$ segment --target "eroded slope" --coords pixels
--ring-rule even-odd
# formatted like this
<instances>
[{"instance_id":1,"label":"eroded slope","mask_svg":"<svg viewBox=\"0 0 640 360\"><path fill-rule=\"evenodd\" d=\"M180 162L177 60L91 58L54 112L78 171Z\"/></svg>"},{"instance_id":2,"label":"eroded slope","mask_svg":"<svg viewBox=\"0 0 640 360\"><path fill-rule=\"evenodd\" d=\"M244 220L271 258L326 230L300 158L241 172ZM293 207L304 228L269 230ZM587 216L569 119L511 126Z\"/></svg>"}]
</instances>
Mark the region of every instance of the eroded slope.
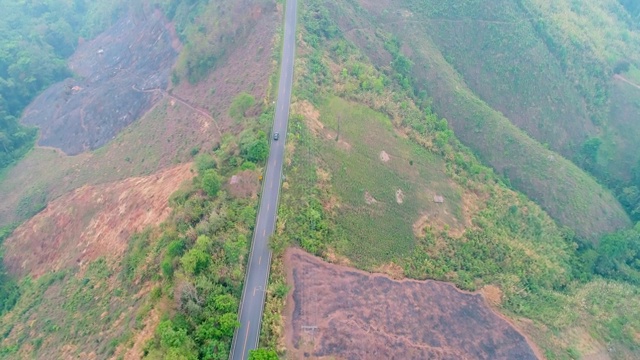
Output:
<instances>
[{"instance_id":1,"label":"eroded slope","mask_svg":"<svg viewBox=\"0 0 640 360\"><path fill-rule=\"evenodd\" d=\"M51 202L46 209L16 229L11 237L6 240L4 262L10 272L20 277L27 275L37 277L50 271L57 271L70 268L90 262L101 256L117 258L123 254L126 249L131 235L147 227L159 224L169 215L168 198L184 181L194 176L190 170L191 164L184 164L147 177L131 178L118 182L80 188Z\"/></svg>"}]
</instances>

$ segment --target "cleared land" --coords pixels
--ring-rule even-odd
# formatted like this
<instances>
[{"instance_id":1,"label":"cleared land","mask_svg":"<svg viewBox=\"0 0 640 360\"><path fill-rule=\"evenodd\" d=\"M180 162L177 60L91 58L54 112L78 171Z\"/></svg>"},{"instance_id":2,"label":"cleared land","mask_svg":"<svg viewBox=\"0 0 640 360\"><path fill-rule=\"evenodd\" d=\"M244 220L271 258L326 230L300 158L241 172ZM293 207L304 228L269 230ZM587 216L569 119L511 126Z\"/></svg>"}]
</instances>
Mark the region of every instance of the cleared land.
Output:
<instances>
[{"instance_id":1,"label":"cleared land","mask_svg":"<svg viewBox=\"0 0 640 360\"><path fill-rule=\"evenodd\" d=\"M146 239L142 236L132 240L133 233L156 225L165 220L170 212L168 199L183 183L195 175L189 170L191 164L184 164L147 177L128 179L114 183L83 187L50 203L46 209L18 228L4 243L4 264L11 273L23 279L20 288L22 295L14 310L0 317L0 328L4 336L0 345L7 356L17 358L68 358L109 358L116 352L118 344L124 343L123 352L134 346L141 347L158 321L157 315L147 317L151 308L147 300L153 282L131 281L120 275L122 259L128 251L127 267L146 262L136 251ZM147 327L151 329L135 337L133 334Z\"/></svg>"},{"instance_id":2,"label":"cleared land","mask_svg":"<svg viewBox=\"0 0 640 360\"><path fill-rule=\"evenodd\" d=\"M488 307L481 295L461 292L449 284L432 281L395 281L383 275L366 273L349 268L326 263L299 250L290 250L287 255L289 284L294 287L288 299L286 335L290 352L287 358L399 359L537 359L536 354L522 334Z\"/></svg>"},{"instance_id":3,"label":"cleared land","mask_svg":"<svg viewBox=\"0 0 640 360\"><path fill-rule=\"evenodd\" d=\"M161 347L158 339L150 349L158 324L180 311L180 291L194 281L192 272L182 269L181 257L195 245L196 235L206 231L216 242L204 241L207 253L212 254L210 275L203 283L213 286L197 294L204 299L225 293L233 299L240 293L249 227L255 217L255 196L258 189L257 170L242 171L238 134L246 130L244 135L263 125L257 115L265 111L262 99L269 98L274 36L280 16L275 2L266 1L247 12L244 3L233 3L234 14L215 3L208 7L220 12L201 14L197 20L221 26L206 33L214 38L224 38L225 43L215 49L223 54L195 86L185 79L168 87L137 89L159 100L140 119L136 119L101 148L71 156L51 147L37 147L4 174L0 186L0 225L21 222L41 211L36 217L18 229L14 238L6 240L7 252L5 258L15 275L32 275L16 279L21 296L13 309L0 318L0 358L80 358L84 359L137 358L150 351L165 357L169 350ZM166 201L182 181L195 176L188 164L196 154L212 155L214 149L223 188L215 202L202 194L200 181L178 192L180 199L169 209ZM243 119L233 120L228 115L230 103L241 92L247 92L258 100L256 105L247 110ZM228 351L231 335L225 335L214 351L218 354ZM122 31L115 43L142 35ZM171 278L174 270L188 273L174 282ZM196 321L212 320L213 316L210 310ZM191 343L189 349L191 356L202 350ZM237 304L231 302L229 313L235 316ZM172 35L174 49L181 48L177 38ZM167 73L163 73L159 84L167 84ZM140 58L135 45L131 50L134 58ZM173 254L167 256L169 244L173 244ZM107 44L91 44L99 49ZM206 208L208 216L199 220ZM173 33L172 23L166 31ZM235 27L224 26L231 21ZM173 349L183 355L185 351Z\"/></svg>"},{"instance_id":4,"label":"cleared land","mask_svg":"<svg viewBox=\"0 0 640 360\"><path fill-rule=\"evenodd\" d=\"M172 35L166 20L157 9L147 17L129 15L124 17L97 38L82 44L69 61L69 66L79 78L71 78L50 87L33 101L25 111L22 122L28 125L37 125L40 129L39 145L59 148L69 155L73 155L100 147L109 141L125 127L135 121L155 104L161 97L148 89L166 89L171 69L177 57L177 52L172 46Z\"/></svg>"},{"instance_id":5,"label":"cleared land","mask_svg":"<svg viewBox=\"0 0 640 360\"><path fill-rule=\"evenodd\" d=\"M53 201L41 212L17 228L4 244L5 253L3 262L9 271L20 278L27 275L36 278L46 273L85 265L105 255L112 260L120 258L126 250L131 236L149 226L157 225L166 219L171 210L168 206L168 200L171 194L177 190L183 182L193 177L194 173L190 171L191 164L184 164L147 177L131 178L119 182L83 187Z\"/></svg>"},{"instance_id":6,"label":"cleared land","mask_svg":"<svg viewBox=\"0 0 640 360\"><path fill-rule=\"evenodd\" d=\"M153 91L153 96L162 94L163 98L148 112L120 132L115 138L99 149L69 157L58 150L45 147L37 147L16 165L7 171L0 185L0 226L27 219L49 201L86 184L97 184L119 180L134 176L149 175L161 170L192 159L192 151L200 149L210 149L221 141L221 132L237 133L244 127L228 117L228 110L233 98L240 92L247 91L257 99L269 98L269 78L272 69L273 37L264 34L274 34L277 24L278 13L274 7L248 13L251 26L248 25L241 46L229 46L225 57L219 60L216 66L206 78L195 85L189 84L186 80L166 91ZM99 42L95 47L106 46ZM259 112L261 103L255 107ZM124 32L121 36L131 36ZM130 49L135 52L137 47Z\"/></svg>"},{"instance_id":7,"label":"cleared land","mask_svg":"<svg viewBox=\"0 0 640 360\"><path fill-rule=\"evenodd\" d=\"M568 359L611 353L611 358L636 358L639 325L636 307L638 290L632 285L605 280L586 271L573 234L559 226L537 204L510 189L455 138L450 128L469 122L469 137L481 138L496 156L516 163L522 158L535 163L543 161L556 165L524 169L535 173L538 188L559 208L570 218L597 227L590 215L618 207L614 199L576 166L536 143L477 97L422 31L428 29L418 20L387 24L390 30L385 32L383 22L352 3L305 0L297 74L297 101L290 129L289 159L279 217L280 236L274 237L274 249L283 249L283 241L334 262L385 273L394 278L433 279L450 282L462 290L482 290L501 312L517 323L541 349L547 358ZM452 206L463 211L449 213L462 216L461 227L426 216L412 204L418 196L422 207ZM417 94L403 74L410 56L416 73L428 71L432 78L413 78L416 82L431 86L436 91ZM418 167L414 158L394 149L406 149L405 143L425 149L426 176L411 177ZM426 187L449 185L460 200L442 191L444 203L420 196ZM443 120L434 109L439 100L446 101L447 112L459 111L461 118ZM407 9L385 12L382 5L379 13L391 17L411 16ZM493 130L516 132L499 136L487 136ZM410 37L411 41L395 41L394 34ZM562 202L562 198L576 196L577 203ZM411 182L414 190L406 190L401 181ZM411 36L397 30L402 26L405 31L417 30ZM579 205L579 201L593 202L593 207ZM349 216L358 217L360 222L348 221ZM565 182L553 180L560 173ZM556 189L545 187L551 180ZM595 184L593 192L583 190Z\"/></svg>"}]
</instances>

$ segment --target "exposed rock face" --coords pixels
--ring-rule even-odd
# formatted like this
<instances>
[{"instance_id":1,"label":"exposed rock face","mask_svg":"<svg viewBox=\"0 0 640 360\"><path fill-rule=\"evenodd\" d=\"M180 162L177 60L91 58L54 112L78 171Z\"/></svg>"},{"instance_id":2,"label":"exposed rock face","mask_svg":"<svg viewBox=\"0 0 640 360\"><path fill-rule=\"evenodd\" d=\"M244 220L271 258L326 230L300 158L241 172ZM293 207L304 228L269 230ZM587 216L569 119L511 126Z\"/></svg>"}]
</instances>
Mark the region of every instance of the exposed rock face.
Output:
<instances>
[{"instance_id":1,"label":"exposed rock face","mask_svg":"<svg viewBox=\"0 0 640 360\"><path fill-rule=\"evenodd\" d=\"M39 126L41 133L39 145L59 148L68 154L73 155L100 147L141 116L162 96L162 91L167 87L169 74L178 54L172 46L172 36L165 18L157 11L144 17L126 16L109 29L91 41L82 44L70 60L69 66L78 77L65 80L52 86L42 93L26 110L22 120L23 124Z\"/></svg>"}]
</instances>

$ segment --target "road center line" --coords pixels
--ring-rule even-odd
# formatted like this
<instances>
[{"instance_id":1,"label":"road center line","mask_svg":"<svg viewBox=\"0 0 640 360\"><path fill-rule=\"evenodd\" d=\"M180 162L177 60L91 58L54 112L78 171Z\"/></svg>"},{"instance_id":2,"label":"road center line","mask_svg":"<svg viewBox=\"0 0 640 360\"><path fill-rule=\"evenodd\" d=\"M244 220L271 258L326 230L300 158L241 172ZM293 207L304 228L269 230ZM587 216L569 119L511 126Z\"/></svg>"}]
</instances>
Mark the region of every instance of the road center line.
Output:
<instances>
[{"instance_id":1,"label":"road center line","mask_svg":"<svg viewBox=\"0 0 640 360\"><path fill-rule=\"evenodd\" d=\"M242 354L243 359L246 351L246 347L247 343L249 330L251 322L249 321L247 325L247 327L246 331L244 344Z\"/></svg>"}]
</instances>

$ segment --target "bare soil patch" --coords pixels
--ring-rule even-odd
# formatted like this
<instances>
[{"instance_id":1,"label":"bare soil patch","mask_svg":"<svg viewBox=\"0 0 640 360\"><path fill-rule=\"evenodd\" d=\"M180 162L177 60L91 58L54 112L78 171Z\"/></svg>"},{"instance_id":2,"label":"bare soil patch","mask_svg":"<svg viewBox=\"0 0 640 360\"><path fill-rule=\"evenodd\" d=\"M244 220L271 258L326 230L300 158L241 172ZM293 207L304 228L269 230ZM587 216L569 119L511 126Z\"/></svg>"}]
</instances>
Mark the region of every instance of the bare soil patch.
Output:
<instances>
[{"instance_id":1,"label":"bare soil patch","mask_svg":"<svg viewBox=\"0 0 640 360\"><path fill-rule=\"evenodd\" d=\"M228 188L232 196L240 198L257 198L259 187L259 182L257 172L249 170L245 170L231 177L228 184Z\"/></svg>"},{"instance_id":2,"label":"bare soil patch","mask_svg":"<svg viewBox=\"0 0 640 360\"><path fill-rule=\"evenodd\" d=\"M329 140L334 140L337 147L345 151L350 151L352 147L350 143L346 141L334 130L326 128L324 124L320 121L320 112L312 104L305 100L291 104L292 112L303 116L309 129L315 136Z\"/></svg>"},{"instance_id":3,"label":"bare soil patch","mask_svg":"<svg viewBox=\"0 0 640 360\"><path fill-rule=\"evenodd\" d=\"M192 178L193 174L190 170L191 164L184 164L146 177L130 178L123 181L95 186L85 186L53 201L40 213L16 229L11 237L6 240L4 262L10 272L18 276L30 275L36 277L48 272L85 264L102 256L109 258L117 258L126 250L131 234L148 226L160 224L169 214L168 198L186 180Z\"/></svg>"},{"instance_id":4,"label":"bare soil patch","mask_svg":"<svg viewBox=\"0 0 640 360\"><path fill-rule=\"evenodd\" d=\"M503 294L501 289L498 287L494 285L486 285L479 291L491 305L495 306L499 306L502 302L502 298Z\"/></svg>"},{"instance_id":5,"label":"bare soil patch","mask_svg":"<svg viewBox=\"0 0 640 360\"><path fill-rule=\"evenodd\" d=\"M317 135L324 129L324 125L319 121L320 115L319 110L314 107L311 103L305 100L304 100L291 104L292 113L296 113L301 115L307 120L307 124L312 132Z\"/></svg>"},{"instance_id":6,"label":"bare soil patch","mask_svg":"<svg viewBox=\"0 0 640 360\"><path fill-rule=\"evenodd\" d=\"M191 151L195 148L210 149L220 140L220 132L240 132L243 124L233 124L228 118L228 108L232 100L239 92L249 91L261 105L264 98L269 102L270 93L269 78L276 66L272 59L274 34L282 14L265 4L265 9L253 12L249 22L240 18L234 19L246 32L226 52L226 56L218 62L208 78L194 85L182 80L179 86L166 90L149 90L145 94L164 98L157 103L139 120L132 123L102 148L74 156L68 156L52 150L37 147L7 172L6 178L0 184L0 226L22 221L26 218L16 211L21 201L33 192L43 192L48 200L52 200L84 185L117 181L133 176L145 176L192 159ZM135 32L122 35L133 39L138 36ZM100 43L104 50L109 44ZM104 40L109 38L97 37Z\"/></svg>"},{"instance_id":7,"label":"bare soil patch","mask_svg":"<svg viewBox=\"0 0 640 360\"><path fill-rule=\"evenodd\" d=\"M368 205L371 205L378 202L368 191L365 191L364 196L365 203Z\"/></svg>"},{"instance_id":8,"label":"bare soil patch","mask_svg":"<svg viewBox=\"0 0 640 360\"><path fill-rule=\"evenodd\" d=\"M288 358L327 359L331 358L354 359L534 359L538 357L524 336L502 317L492 311L480 294L461 292L451 285L434 281L395 281L384 275L371 274L345 267L326 263L299 250L289 250L286 256L288 277L293 289L288 298L286 336L289 351Z\"/></svg>"},{"instance_id":9,"label":"bare soil patch","mask_svg":"<svg viewBox=\"0 0 640 360\"><path fill-rule=\"evenodd\" d=\"M383 151L385 150L381 151L379 157L382 162L387 162L391 159L390 158L389 154L385 151Z\"/></svg>"},{"instance_id":10,"label":"bare soil patch","mask_svg":"<svg viewBox=\"0 0 640 360\"><path fill-rule=\"evenodd\" d=\"M22 123L39 126L41 133L38 145L56 147L71 155L98 148L108 142L125 127L138 119L162 97L152 90L167 88L168 76L177 57L177 53L171 44L175 41L163 15L157 10L147 16L136 16L130 14L93 40L81 44L69 62L70 67L81 79L70 78L52 86L45 91L26 109Z\"/></svg>"}]
</instances>

